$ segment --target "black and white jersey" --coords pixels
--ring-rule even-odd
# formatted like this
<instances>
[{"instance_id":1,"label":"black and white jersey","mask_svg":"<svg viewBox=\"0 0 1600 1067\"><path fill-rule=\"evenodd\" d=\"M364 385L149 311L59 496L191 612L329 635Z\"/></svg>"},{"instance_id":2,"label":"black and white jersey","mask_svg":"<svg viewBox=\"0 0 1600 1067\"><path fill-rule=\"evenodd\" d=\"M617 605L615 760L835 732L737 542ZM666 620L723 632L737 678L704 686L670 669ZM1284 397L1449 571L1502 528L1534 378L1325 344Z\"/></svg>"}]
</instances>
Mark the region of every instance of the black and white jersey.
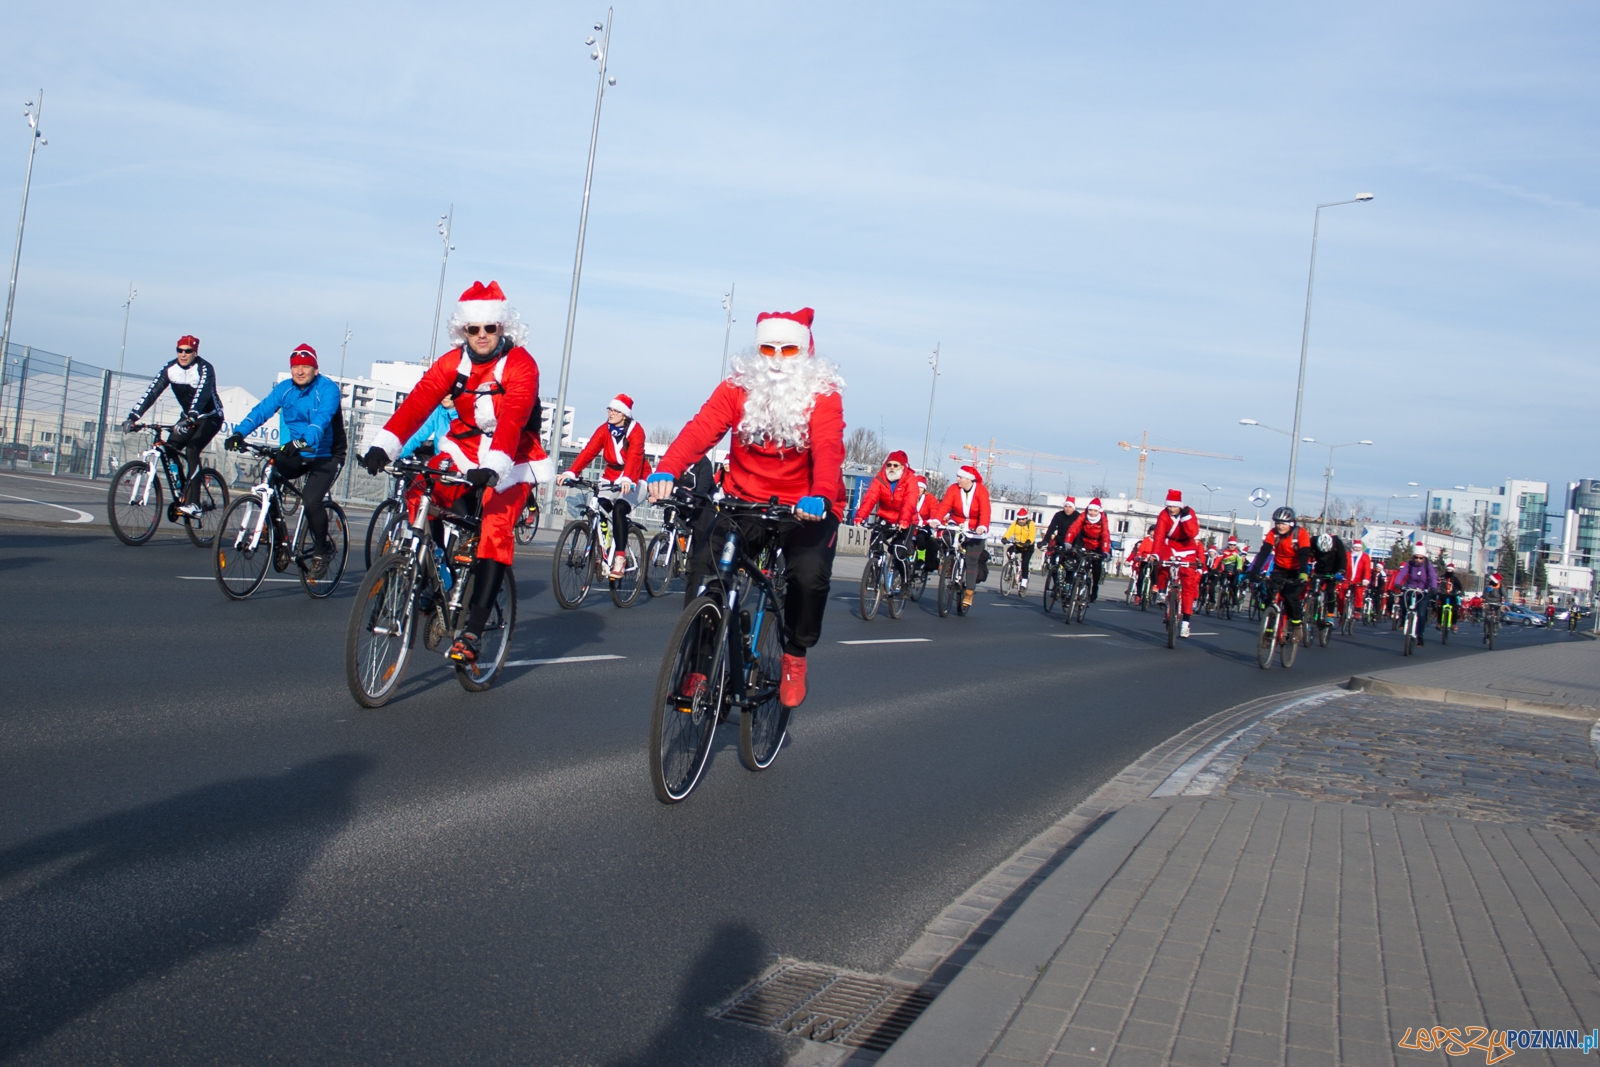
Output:
<instances>
[{"instance_id":1,"label":"black and white jersey","mask_svg":"<svg viewBox=\"0 0 1600 1067\"><path fill-rule=\"evenodd\" d=\"M175 398L182 407L185 415L197 418L209 416L222 417L223 411L216 390L214 369L207 361L198 357L187 367L183 367L175 357L155 376L143 397L130 413L130 418L136 419L153 406L165 388L170 385Z\"/></svg>"}]
</instances>

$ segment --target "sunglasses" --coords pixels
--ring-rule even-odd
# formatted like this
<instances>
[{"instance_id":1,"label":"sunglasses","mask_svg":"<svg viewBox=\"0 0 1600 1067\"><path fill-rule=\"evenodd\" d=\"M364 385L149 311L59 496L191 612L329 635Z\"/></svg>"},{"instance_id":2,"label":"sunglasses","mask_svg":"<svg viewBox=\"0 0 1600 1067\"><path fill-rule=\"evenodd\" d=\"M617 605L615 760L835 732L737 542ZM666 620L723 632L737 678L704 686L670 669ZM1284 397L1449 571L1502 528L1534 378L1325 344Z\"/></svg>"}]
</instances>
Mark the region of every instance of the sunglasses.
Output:
<instances>
[{"instance_id":1,"label":"sunglasses","mask_svg":"<svg viewBox=\"0 0 1600 1067\"><path fill-rule=\"evenodd\" d=\"M793 344L780 345L766 344L761 344L758 349L762 355L767 356L781 355L787 357L798 355L800 351L800 346Z\"/></svg>"},{"instance_id":2,"label":"sunglasses","mask_svg":"<svg viewBox=\"0 0 1600 1067\"><path fill-rule=\"evenodd\" d=\"M904 465L897 462L890 462L885 465L887 470L888 469L904 470Z\"/></svg>"},{"instance_id":3,"label":"sunglasses","mask_svg":"<svg viewBox=\"0 0 1600 1067\"><path fill-rule=\"evenodd\" d=\"M194 354L197 350L192 347L178 347L175 351L179 354Z\"/></svg>"},{"instance_id":4,"label":"sunglasses","mask_svg":"<svg viewBox=\"0 0 1600 1067\"><path fill-rule=\"evenodd\" d=\"M483 326L473 325L469 325L465 327L465 333L470 336L476 336L481 332L488 336L492 336L499 332L499 324L488 324Z\"/></svg>"}]
</instances>

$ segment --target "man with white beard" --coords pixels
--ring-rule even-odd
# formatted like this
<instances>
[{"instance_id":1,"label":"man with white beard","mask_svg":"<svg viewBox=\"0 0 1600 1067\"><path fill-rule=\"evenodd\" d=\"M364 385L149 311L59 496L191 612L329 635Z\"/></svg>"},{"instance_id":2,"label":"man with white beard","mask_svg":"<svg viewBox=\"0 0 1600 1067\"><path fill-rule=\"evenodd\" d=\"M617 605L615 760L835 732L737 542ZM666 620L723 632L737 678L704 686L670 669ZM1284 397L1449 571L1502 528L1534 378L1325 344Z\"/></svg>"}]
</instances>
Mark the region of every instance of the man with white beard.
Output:
<instances>
[{"instance_id":1,"label":"man with white beard","mask_svg":"<svg viewBox=\"0 0 1600 1067\"><path fill-rule=\"evenodd\" d=\"M670 496L674 482L733 430L728 465L722 486L725 496L758 504L776 500L794 508L795 520L779 524L775 536L784 549L788 580L784 606L789 639L785 642L779 698L786 707L799 707L806 694L806 650L819 640L837 542L837 502L843 497L844 425L840 390L844 384L834 364L815 358L811 307L795 312L760 313L756 325L756 351L735 358L733 371L674 440L647 483L651 503ZM715 530L710 538L697 540L687 577L692 591L711 575L726 536ZM761 523L744 519L739 527L750 552L758 551L769 535Z\"/></svg>"}]
</instances>

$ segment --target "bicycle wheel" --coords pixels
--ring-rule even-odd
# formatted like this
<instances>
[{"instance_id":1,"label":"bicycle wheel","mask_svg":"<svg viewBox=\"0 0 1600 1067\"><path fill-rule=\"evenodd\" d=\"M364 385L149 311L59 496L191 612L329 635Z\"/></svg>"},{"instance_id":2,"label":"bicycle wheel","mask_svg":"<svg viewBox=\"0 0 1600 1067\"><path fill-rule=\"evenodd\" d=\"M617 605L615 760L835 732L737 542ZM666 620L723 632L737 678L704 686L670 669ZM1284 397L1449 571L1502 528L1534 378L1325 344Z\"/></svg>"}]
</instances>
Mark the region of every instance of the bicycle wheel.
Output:
<instances>
[{"instance_id":1,"label":"bicycle wheel","mask_svg":"<svg viewBox=\"0 0 1600 1067\"><path fill-rule=\"evenodd\" d=\"M1440 628L1440 640L1442 645L1447 644L1451 626L1451 622L1450 613L1447 609L1441 617Z\"/></svg>"},{"instance_id":2,"label":"bicycle wheel","mask_svg":"<svg viewBox=\"0 0 1600 1067\"><path fill-rule=\"evenodd\" d=\"M782 670L782 629L778 613L762 598L761 603L765 609L754 613L760 620L758 633L751 635L756 659L750 670L751 680L747 690L748 704L740 711L740 761L751 771L763 771L774 761L786 737L786 730L791 709L783 705L778 693Z\"/></svg>"},{"instance_id":3,"label":"bicycle wheel","mask_svg":"<svg viewBox=\"0 0 1600 1067\"><path fill-rule=\"evenodd\" d=\"M920 602L927 583L927 569L918 561L913 559L910 564L911 572L907 587L907 595L911 601Z\"/></svg>"},{"instance_id":4,"label":"bicycle wheel","mask_svg":"<svg viewBox=\"0 0 1600 1067\"><path fill-rule=\"evenodd\" d=\"M645 574L647 566L646 546L642 531L635 526L630 530L626 545L623 577L610 580L610 593L615 604L621 608L631 607L638 599L645 582Z\"/></svg>"},{"instance_id":5,"label":"bicycle wheel","mask_svg":"<svg viewBox=\"0 0 1600 1067\"><path fill-rule=\"evenodd\" d=\"M1332 624L1325 619L1318 624L1318 642L1320 647L1328 647L1330 641L1333 628Z\"/></svg>"},{"instance_id":6,"label":"bicycle wheel","mask_svg":"<svg viewBox=\"0 0 1600 1067\"><path fill-rule=\"evenodd\" d=\"M1169 581L1168 594L1166 604L1166 628L1167 644L1170 650L1176 648L1179 633L1181 595L1178 583Z\"/></svg>"},{"instance_id":7,"label":"bicycle wheel","mask_svg":"<svg viewBox=\"0 0 1600 1067\"><path fill-rule=\"evenodd\" d=\"M198 476L200 483L194 502L201 508L201 516L197 518L184 518L184 524L190 540L196 547L205 548L210 547L219 529L229 501L228 489L219 472L210 468L202 468Z\"/></svg>"},{"instance_id":8,"label":"bicycle wheel","mask_svg":"<svg viewBox=\"0 0 1600 1067\"><path fill-rule=\"evenodd\" d=\"M1292 667L1301 643L1300 635L1295 634L1292 629L1290 633L1286 635L1280 646L1280 660L1284 668ZM1303 635L1305 631L1305 625L1303 622L1299 629Z\"/></svg>"},{"instance_id":9,"label":"bicycle wheel","mask_svg":"<svg viewBox=\"0 0 1600 1067\"><path fill-rule=\"evenodd\" d=\"M676 538L669 531L660 531L651 538L646 550L646 587L651 597L659 597L668 593L673 576L673 565L676 552Z\"/></svg>"},{"instance_id":10,"label":"bicycle wheel","mask_svg":"<svg viewBox=\"0 0 1600 1067\"><path fill-rule=\"evenodd\" d=\"M300 545L296 555L299 568L299 576L304 589L311 597L319 599L328 597L339 584L348 556L348 530L344 510L336 503L328 500L325 505L328 520L327 537L334 549L325 572L320 578L314 578L311 574L308 556L315 545L308 523L302 524Z\"/></svg>"},{"instance_id":11,"label":"bicycle wheel","mask_svg":"<svg viewBox=\"0 0 1600 1067\"><path fill-rule=\"evenodd\" d=\"M859 583L859 615L865 621L871 621L875 616L883 593L882 582L882 555L875 551L867 557Z\"/></svg>"},{"instance_id":12,"label":"bicycle wheel","mask_svg":"<svg viewBox=\"0 0 1600 1067\"><path fill-rule=\"evenodd\" d=\"M1415 647L1415 638L1408 627L1403 638L1403 656L1409 656L1413 654Z\"/></svg>"},{"instance_id":13,"label":"bicycle wheel","mask_svg":"<svg viewBox=\"0 0 1600 1067\"><path fill-rule=\"evenodd\" d=\"M1263 669L1269 668L1276 650L1276 618L1264 619L1258 640L1257 654L1258 666Z\"/></svg>"},{"instance_id":14,"label":"bicycle wheel","mask_svg":"<svg viewBox=\"0 0 1600 1067\"><path fill-rule=\"evenodd\" d=\"M1010 553L1002 568L1001 593L1004 598L1014 595L1019 591L1020 583L1020 569L1010 557Z\"/></svg>"},{"instance_id":15,"label":"bicycle wheel","mask_svg":"<svg viewBox=\"0 0 1600 1067\"><path fill-rule=\"evenodd\" d=\"M140 545L148 541L159 525L162 503L162 487L149 462L136 460L124 464L115 474L108 489L107 502L109 524L120 541L131 546Z\"/></svg>"},{"instance_id":16,"label":"bicycle wheel","mask_svg":"<svg viewBox=\"0 0 1600 1067\"><path fill-rule=\"evenodd\" d=\"M415 574L411 557L401 552L394 552L382 558L366 575L356 595L347 625L344 657L348 688L358 703L367 708L380 707L390 699L401 681L413 639Z\"/></svg>"},{"instance_id":17,"label":"bicycle wheel","mask_svg":"<svg viewBox=\"0 0 1600 1067\"><path fill-rule=\"evenodd\" d=\"M956 585L946 567L941 566L939 573L939 582L937 590L936 601L937 615L942 618L948 616L954 599L956 595Z\"/></svg>"},{"instance_id":18,"label":"bicycle wheel","mask_svg":"<svg viewBox=\"0 0 1600 1067\"><path fill-rule=\"evenodd\" d=\"M649 762L652 786L661 803L676 803L687 797L699 780L710 757L712 736L720 714L726 672L724 615L719 601L710 597L698 597L681 613L670 636L657 679L650 725Z\"/></svg>"},{"instance_id":19,"label":"bicycle wheel","mask_svg":"<svg viewBox=\"0 0 1600 1067\"><path fill-rule=\"evenodd\" d=\"M1046 615L1051 613L1057 600L1055 568L1047 563L1043 572L1041 598L1043 609Z\"/></svg>"},{"instance_id":20,"label":"bicycle wheel","mask_svg":"<svg viewBox=\"0 0 1600 1067\"><path fill-rule=\"evenodd\" d=\"M1495 646L1495 640L1498 628L1498 623L1488 623L1485 628L1484 640L1490 650L1493 650Z\"/></svg>"},{"instance_id":21,"label":"bicycle wheel","mask_svg":"<svg viewBox=\"0 0 1600 1067\"><path fill-rule=\"evenodd\" d=\"M517 543L523 545L529 545L534 539L539 529L540 511L535 498L530 497L529 505L525 507L514 524L514 536Z\"/></svg>"},{"instance_id":22,"label":"bicycle wheel","mask_svg":"<svg viewBox=\"0 0 1600 1067\"><path fill-rule=\"evenodd\" d=\"M572 520L564 529L556 546L553 562L552 590L559 605L566 609L576 608L583 602L589 590L593 571L594 548L589 526L584 520Z\"/></svg>"},{"instance_id":23,"label":"bicycle wheel","mask_svg":"<svg viewBox=\"0 0 1600 1067\"><path fill-rule=\"evenodd\" d=\"M455 663L455 671L458 682L469 692L480 692L489 688L506 659L516 620L517 602L516 585L512 568L508 567L504 570L500 588L481 633L478 658L473 664ZM469 576L461 603L471 603L473 578Z\"/></svg>"},{"instance_id":24,"label":"bicycle wheel","mask_svg":"<svg viewBox=\"0 0 1600 1067\"><path fill-rule=\"evenodd\" d=\"M370 570L375 558L381 558L385 553L389 527L395 518L399 515L400 500L391 498L381 503L372 513L366 532L364 550L364 568Z\"/></svg>"},{"instance_id":25,"label":"bicycle wheel","mask_svg":"<svg viewBox=\"0 0 1600 1067\"><path fill-rule=\"evenodd\" d=\"M230 599L241 600L250 596L262 584L272 563L275 545L275 526L262 512L260 499L252 495L235 500L224 513L219 532L215 539L214 574L221 589Z\"/></svg>"},{"instance_id":26,"label":"bicycle wheel","mask_svg":"<svg viewBox=\"0 0 1600 1067\"><path fill-rule=\"evenodd\" d=\"M1083 623L1090 600L1091 592L1090 578L1086 573L1080 580L1078 590L1075 597L1074 618L1077 623Z\"/></svg>"},{"instance_id":27,"label":"bicycle wheel","mask_svg":"<svg viewBox=\"0 0 1600 1067\"><path fill-rule=\"evenodd\" d=\"M900 562L891 558L886 561L885 568L886 588L884 593L886 610L891 619L899 619L902 613L907 599L906 579Z\"/></svg>"}]
</instances>

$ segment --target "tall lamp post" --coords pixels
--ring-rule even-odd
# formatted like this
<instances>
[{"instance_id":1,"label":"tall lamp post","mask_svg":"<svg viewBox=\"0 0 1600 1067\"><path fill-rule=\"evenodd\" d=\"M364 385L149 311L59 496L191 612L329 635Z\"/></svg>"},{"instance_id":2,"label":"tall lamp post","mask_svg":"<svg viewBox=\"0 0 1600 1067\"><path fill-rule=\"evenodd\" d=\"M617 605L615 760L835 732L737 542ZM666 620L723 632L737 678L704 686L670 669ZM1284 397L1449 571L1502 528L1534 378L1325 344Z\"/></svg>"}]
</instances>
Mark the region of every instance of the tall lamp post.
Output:
<instances>
[{"instance_id":1,"label":"tall lamp post","mask_svg":"<svg viewBox=\"0 0 1600 1067\"><path fill-rule=\"evenodd\" d=\"M735 321L733 311L735 288L735 283L730 283L730 288L723 298L722 305L727 314L725 332L725 341L719 383L727 377L728 360L731 337L731 327Z\"/></svg>"},{"instance_id":2,"label":"tall lamp post","mask_svg":"<svg viewBox=\"0 0 1600 1067\"><path fill-rule=\"evenodd\" d=\"M0 359L9 351L9 340L12 328L14 303L31 181L31 176L37 146L49 143L42 138L40 126L43 92L41 87L36 101L25 101L25 116L31 132L29 153L26 168L22 202L9 279L8 294L3 325L0 329Z\"/></svg>"},{"instance_id":3,"label":"tall lamp post","mask_svg":"<svg viewBox=\"0 0 1600 1067\"><path fill-rule=\"evenodd\" d=\"M1238 420L1241 425L1253 426L1286 436L1294 438L1296 442L1295 447L1292 451L1292 462L1297 462L1297 443L1302 439L1297 437L1297 433L1265 424L1251 418L1242 418ZM1292 468L1291 471L1290 486L1292 492L1293 479ZM1292 507L1286 497L1285 504ZM1310 437L1302 440L1311 441Z\"/></svg>"},{"instance_id":4,"label":"tall lamp post","mask_svg":"<svg viewBox=\"0 0 1600 1067\"><path fill-rule=\"evenodd\" d=\"M451 233L453 226L453 203L445 215L440 217L438 229L443 241L443 251L440 276L436 301L436 309L431 340L426 359L425 365L431 365L437 354L437 337L442 308L442 301L449 254L454 248L451 242Z\"/></svg>"},{"instance_id":5,"label":"tall lamp post","mask_svg":"<svg viewBox=\"0 0 1600 1067\"><path fill-rule=\"evenodd\" d=\"M1303 399L1315 272L1315 263L1321 210L1330 207L1371 201L1375 195L1371 193L1361 193L1349 200L1318 204L1315 211L1306 303L1303 326L1294 420L1291 434L1291 453L1287 483L1286 504L1293 508L1300 435Z\"/></svg>"},{"instance_id":6,"label":"tall lamp post","mask_svg":"<svg viewBox=\"0 0 1600 1067\"><path fill-rule=\"evenodd\" d=\"M555 410L552 414L550 453L559 468L560 449L575 323L576 306L578 298L598 133L604 94L607 84L615 85L615 77L608 77L609 41L612 25L613 9L608 8L605 24L594 23L594 29L602 32L602 39L589 58L598 63L597 93L580 215L580 223L569 302ZM546 490L546 501L552 515L554 514L555 484L553 480ZM595 46L595 37L586 38L586 45Z\"/></svg>"},{"instance_id":7,"label":"tall lamp post","mask_svg":"<svg viewBox=\"0 0 1600 1067\"><path fill-rule=\"evenodd\" d=\"M931 438L931 423L934 407L937 379L939 375L938 366L940 350L940 344L936 343L935 348L929 358L929 362L932 372L932 381L930 387L930 402L925 434L924 450L922 456L920 471L925 477L928 473L927 466L928 461L929 445Z\"/></svg>"},{"instance_id":8,"label":"tall lamp post","mask_svg":"<svg viewBox=\"0 0 1600 1067\"><path fill-rule=\"evenodd\" d=\"M1334 473L1334 469L1332 465L1334 451L1339 448L1357 446L1371 446L1374 442L1365 439L1354 442L1335 444L1324 444L1329 450L1329 460L1324 472L1325 476L1325 490L1319 532L1325 532L1327 527L1327 515L1331 485L1331 479ZM1303 439L1308 443L1317 443L1314 438L1308 437Z\"/></svg>"},{"instance_id":9,"label":"tall lamp post","mask_svg":"<svg viewBox=\"0 0 1600 1067\"><path fill-rule=\"evenodd\" d=\"M123 306L125 313L124 329L119 354L116 411L121 411L121 399L122 377L124 372L126 344L129 328L129 322L131 315L131 306L137 294L131 281L128 296Z\"/></svg>"},{"instance_id":10,"label":"tall lamp post","mask_svg":"<svg viewBox=\"0 0 1600 1067\"><path fill-rule=\"evenodd\" d=\"M1385 523L1387 524L1390 519L1390 509L1392 505L1392 501L1399 498L1412 499L1418 498L1418 494L1403 494L1395 493L1390 495L1386 504L1386 508Z\"/></svg>"},{"instance_id":11,"label":"tall lamp post","mask_svg":"<svg viewBox=\"0 0 1600 1067\"><path fill-rule=\"evenodd\" d=\"M1223 487L1213 487L1206 483L1202 482L1202 488L1208 492L1208 498L1207 511L1211 511L1211 503L1212 495L1217 491L1221 491Z\"/></svg>"}]
</instances>

